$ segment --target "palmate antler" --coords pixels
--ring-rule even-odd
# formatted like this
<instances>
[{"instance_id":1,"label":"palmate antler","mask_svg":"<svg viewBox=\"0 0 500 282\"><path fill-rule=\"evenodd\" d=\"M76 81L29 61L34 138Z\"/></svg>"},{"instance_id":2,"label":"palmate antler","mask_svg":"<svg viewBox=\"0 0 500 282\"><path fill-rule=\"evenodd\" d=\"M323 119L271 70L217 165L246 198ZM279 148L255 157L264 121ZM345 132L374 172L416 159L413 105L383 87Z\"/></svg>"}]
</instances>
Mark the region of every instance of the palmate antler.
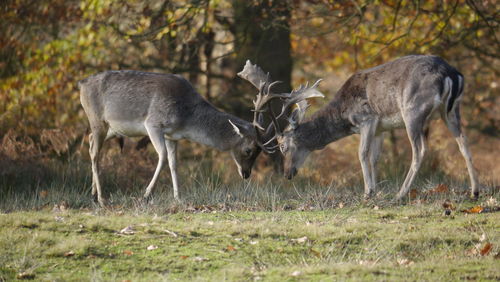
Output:
<instances>
[{"instance_id":1,"label":"palmate antler","mask_svg":"<svg viewBox=\"0 0 500 282\"><path fill-rule=\"evenodd\" d=\"M271 89L275 85L282 82L280 81L274 81L273 83L268 72L267 75L261 68L256 65L252 65L250 61L247 60L243 70L237 74L237 75L246 80L256 87L259 91L254 102L254 117L253 124L256 130L259 144L264 151L271 153L275 150L275 146L271 147L269 145L276 137L266 141L262 140L262 136L261 132L266 132L270 129L265 130L262 123L263 121L262 114L265 112L269 112L271 117L272 123L276 130L279 130L279 125L271 109L270 102L271 100L281 98L286 98L290 95L288 93L280 94L272 93ZM267 110L262 108L267 105Z\"/></svg>"},{"instance_id":2,"label":"palmate antler","mask_svg":"<svg viewBox=\"0 0 500 282\"><path fill-rule=\"evenodd\" d=\"M283 133L277 121L280 118L282 118L291 106L296 105L296 109L292 113L287 119L290 124L294 126L302 120L308 105L306 99L316 97L325 97L317 88L322 79L318 80L311 86L306 85L294 90L290 93L272 93L271 89L276 84L281 82L277 81L272 82L269 73L266 74L261 68L256 65L252 65L248 59L243 70L237 75L248 81L256 87L259 91L254 102L254 119L253 124L256 129L261 146L266 152L270 152L274 150L276 146L272 147L267 146L279 135ZM261 132L265 130L262 125L262 115L266 111L270 117L275 130L275 136L266 142L262 142ZM286 100L279 115L277 117L272 110L270 102L274 99L279 99ZM267 128L266 133L271 128ZM263 109L265 105L267 109Z\"/></svg>"}]
</instances>

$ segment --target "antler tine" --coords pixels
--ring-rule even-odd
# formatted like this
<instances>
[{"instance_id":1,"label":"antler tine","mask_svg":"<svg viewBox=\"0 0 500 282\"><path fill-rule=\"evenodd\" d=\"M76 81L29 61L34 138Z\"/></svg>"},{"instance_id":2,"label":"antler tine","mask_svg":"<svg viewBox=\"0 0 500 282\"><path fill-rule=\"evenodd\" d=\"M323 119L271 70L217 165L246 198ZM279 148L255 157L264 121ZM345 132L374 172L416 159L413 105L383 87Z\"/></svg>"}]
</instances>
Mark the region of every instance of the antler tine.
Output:
<instances>
[{"instance_id":1,"label":"antler tine","mask_svg":"<svg viewBox=\"0 0 500 282\"><path fill-rule=\"evenodd\" d=\"M289 96L290 97L283 106L281 113L276 117L278 118L282 117L286 112L289 107L293 105L304 101L305 102L300 109L301 111L305 111L308 105L305 100L309 98L319 97L324 98L324 96L317 88L322 79L318 79L313 85L309 87L308 81L304 86L299 86L299 88L292 91Z\"/></svg>"}]
</instances>

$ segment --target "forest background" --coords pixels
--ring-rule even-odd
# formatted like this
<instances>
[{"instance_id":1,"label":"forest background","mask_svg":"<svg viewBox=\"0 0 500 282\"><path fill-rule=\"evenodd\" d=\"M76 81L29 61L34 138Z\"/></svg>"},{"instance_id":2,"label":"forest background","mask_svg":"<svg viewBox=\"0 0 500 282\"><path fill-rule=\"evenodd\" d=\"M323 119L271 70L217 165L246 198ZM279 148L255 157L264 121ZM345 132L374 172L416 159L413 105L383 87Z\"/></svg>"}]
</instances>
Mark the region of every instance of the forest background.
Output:
<instances>
[{"instance_id":1,"label":"forest background","mask_svg":"<svg viewBox=\"0 0 500 282\"><path fill-rule=\"evenodd\" d=\"M19 191L47 191L57 183L73 182L75 174L84 178L77 189L90 193L90 165L88 153L88 122L80 104L77 82L92 74L107 70L129 69L180 74L187 78L203 96L218 108L250 120L252 104L256 91L236 76L248 58L270 73L274 80L283 80L282 91L288 91L308 81L324 78L320 88L326 99L312 101L311 112L327 103L347 78L357 70L375 66L407 54L433 54L441 56L465 75L466 85L462 108L462 119L482 183L494 188L500 181L498 158L500 120L499 101L500 46L499 37L500 9L497 1L449 0L432 1L406 0L295 1L165 0L142 1L84 0L5 0L0 5L0 192ZM128 139L122 153L116 142L108 142L102 162L108 183L117 187L141 190L151 177L158 158L154 150L137 139ZM330 145L324 150L313 154L299 176L319 185L360 183L362 179L357 154L358 136L352 136ZM430 150L422 173L438 173L450 179L467 182L465 164L451 135L441 121L434 121L429 138ZM180 162L182 178L200 170L200 162L225 183L234 179L235 171L229 155L191 142L182 142L180 146ZM404 130L390 132L385 144L382 165L398 174L396 180L400 182L408 165L411 153ZM276 173L267 157L259 157L253 179L261 181ZM163 172L161 183L170 187L169 173Z\"/></svg>"}]
</instances>

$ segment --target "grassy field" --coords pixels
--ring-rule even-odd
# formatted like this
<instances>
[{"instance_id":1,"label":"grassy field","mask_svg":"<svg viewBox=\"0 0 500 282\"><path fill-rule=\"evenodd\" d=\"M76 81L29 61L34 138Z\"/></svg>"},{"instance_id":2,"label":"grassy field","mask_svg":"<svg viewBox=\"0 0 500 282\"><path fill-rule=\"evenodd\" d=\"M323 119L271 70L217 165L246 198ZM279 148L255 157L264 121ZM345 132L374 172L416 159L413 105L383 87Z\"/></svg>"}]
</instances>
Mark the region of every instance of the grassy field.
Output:
<instances>
[{"instance_id":1,"label":"grassy field","mask_svg":"<svg viewBox=\"0 0 500 282\"><path fill-rule=\"evenodd\" d=\"M369 280L398 281L405 280L450 281L463 280L500 281L500 191L497 183L482 180L481 198L474 202L469 200L467 178L455 179L429 165L423 167L409 195L403 203L392 203L393 198L403 180L405 168L401 163L384 161L380 166L381 178L375 198L367 202L362 201L363 188L361 174L328 184L318 184L305 168L299 177L290 182L278 177L268 177L258 181L258 173L249 181L242 181L235 176L234 167L214 169L210 164L186 166L181 172L183 183L181 191L182 202L173 201L168 171L163 173L151 204L145 205L140 199L153 168L138 162L127 164L116 160L104 168L103 181L110 207L102 209L90 200L90 165L77 159L63 162L36 163L22 162L4 168L0 183L0 281L27 279L47 281L160 281L164 280L195 281L289 280L294 281ZM125 167L125 171L116 171L117 167Z\"/></svg>"},{"instance_id":2,"label":"grassy field","mask_svg":"<svg viewBox=\"0 0 500 282\"><path fill-rule=\"evenodd\" d=\"M446 281L465 280L498 281L500 277L500 214L487 205L496 205L497 198L492 197L480 205L485 209L483 213L467 213L463 211L481 203L466 201L450 202L450 215L444 215L443 196L431 200L402 206L389 204L380 206L374 203L354 204L326 209L300 207L293 210L259 211L235 211L223 206L186 206L180 203L177 212L172 204L169 211L158 214L155 205L135 209L117 207L106 210L95 208L70 209L66 204L42 207L36 211L16 211L0 214L0 280L29 279L43 280L142 281L183 280L195 281L288 280L413 280Z\"/></svg>"}]
</instances>

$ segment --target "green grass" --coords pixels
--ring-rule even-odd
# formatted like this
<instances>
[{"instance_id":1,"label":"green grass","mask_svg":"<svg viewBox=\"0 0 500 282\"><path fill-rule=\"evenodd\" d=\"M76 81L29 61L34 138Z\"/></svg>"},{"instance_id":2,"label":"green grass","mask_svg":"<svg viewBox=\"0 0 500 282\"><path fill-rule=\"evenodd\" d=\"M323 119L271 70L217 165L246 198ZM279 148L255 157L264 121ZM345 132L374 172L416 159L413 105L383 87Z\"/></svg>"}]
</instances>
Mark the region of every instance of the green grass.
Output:
<instances>
[{"instance_id":1,"label":"green grass","mask_svg":"<svg viewBox=\"0 0 500 282\"><path fill-rule=\"evenodd\" d=\"M301 175L292 182L274 176L261 183L224 177L225 170L212 170L208 163L181 170L182 185L180 202L173 200L168 171L164 171L150 204L145 205L140 199L150 176L133 170L126 175L115 173L113 167L105 168L102 178L109 203L108 209L102 209L90 200L90 164L78 161L67 163L51 162L35 169L21 166L0 179L0 280L28 279L58 281L143 281L180 280L184 281L301 280L329 281L334 280L375 280L394 281L409 280L446 281L465 280L498 281L500 277L500 212L468 214L461 211L477 205L499 208L500 196L496 183L483 183L480 201L469 201L467 181L450 178L441 172L423 169L414 184L418 195L401 203L391 202L404 176L404 167L394 163L380 164L381 178L375 198L366 203L362 201L362 176L341 184L320 185ZM442 205L446 201L452 202L455 209L446 217ZM446 184L448 192L430 193L439 184ZM118 232L130 225L135 233L127 236ZM488 242L493 248L484 256L480 253ZM158 246L151 251L147 246Z\"/></svg>"},{"instance_id":2,"label":"green grass","mask_svg":"<svg viewBox=\"0 0 500 282\"><path fill-rule=\"evenodd\" d=\"M24 272L33 275L38 280L120 280L143 281L174 280L214 281L227 280L235 281L261 279L265 281L288 280L449 280L500 280L499 246L500 242L500 213L466 214L456 210L449 216L444 216L442 208L436 203L431 204L381 207L363 205L320 211L242 212L198 212L155 215L106 210L72 210L56 212L48 210L0 214L0 277L9 281ZM487 255L481 256L480 251L488 241L494 246ZM135 232L131 235L120 234L119 231L130 225ZM463 202L457 206L459 211L474 204ZM159 247L153 250L146 249L151 245Z\"/></svg>"}]
</instances>

